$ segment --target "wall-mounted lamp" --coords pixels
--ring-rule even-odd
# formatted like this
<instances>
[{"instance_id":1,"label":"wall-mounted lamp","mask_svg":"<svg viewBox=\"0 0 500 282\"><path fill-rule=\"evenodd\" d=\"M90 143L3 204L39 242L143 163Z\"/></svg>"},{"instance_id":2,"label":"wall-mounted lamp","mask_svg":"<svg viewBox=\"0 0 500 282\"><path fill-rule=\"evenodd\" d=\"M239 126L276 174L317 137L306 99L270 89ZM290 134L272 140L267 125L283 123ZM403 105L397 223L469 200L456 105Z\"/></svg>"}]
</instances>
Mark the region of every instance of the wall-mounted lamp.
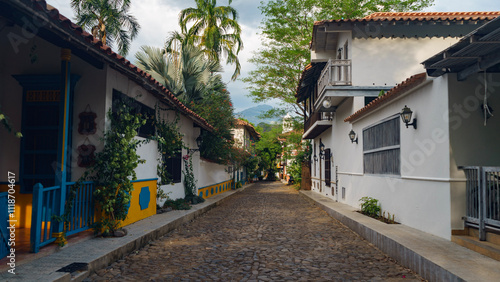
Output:
<instances>
[{"instance_id":1,"label":"wall-mounted lamp","mask_svg":"<svg viewBox=\"0 0 500 282\"><path fill-rule=\"evenodd\" d=\"M313 158L315 163L316 161L317 163L318 159L317 154L316 156L315 154Z\"/></svg>"},{"instance_id":2,"label":"wall-mounted lamp","mask_svg":"<svg viewBox=\"0 0 500 282\"><path fill-rule=\"evenodd\" d=\"M348 135L352 143L356 142L354 143L358 144L358 139L356 134L351 128L351 130Z\"/></svg>"},{"instance_id":3,"label":"wall-mounted lamp","mask_svg":"<svg viewBox=\"0 0 500 282\"><path fill-rule=\"evenodd\" d=\"M414 129L417 129L417 120L418 119L414 118L412 123L410 123L411 119L413 113L410 108L409 108L405 105L400 114L401 117L403 122L405 123L407 128L410 126L408 125L413 125Z\"/></svg>"},{"instance_id":4,"label":"wall-mounted lamp","mask_svg":"<svg viewBox=\"0 0 500 282\"><path fill-rule=\"evenodd\" d=\"M319 146L320 152L319 154L321 159L324 159L325 157L325 146L322 142L320 137L320 144Z\"/></svg>"},{"instance_id":5,"label":"wall-mounted lamp","mask_svg":"<svg viewBox=\"0 0 500 282\"><path fill-rule=\"evenodd\" d=\"M188 149L188 154L191 154L195 152L200 151L200 148L202 143L202 139L201 135L196 138L196 143L198 147L198 149Z\"/></svg>"}]
</instances>

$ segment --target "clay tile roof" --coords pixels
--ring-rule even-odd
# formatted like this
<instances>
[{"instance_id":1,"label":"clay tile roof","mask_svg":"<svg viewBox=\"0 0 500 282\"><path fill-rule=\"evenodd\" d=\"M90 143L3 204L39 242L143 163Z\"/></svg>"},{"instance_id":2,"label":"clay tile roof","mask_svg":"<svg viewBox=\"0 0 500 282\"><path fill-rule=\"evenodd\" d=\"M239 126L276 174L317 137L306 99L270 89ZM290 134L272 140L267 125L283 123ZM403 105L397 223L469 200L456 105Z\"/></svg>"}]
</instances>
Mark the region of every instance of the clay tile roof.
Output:
<instances>
[{"instance_id":1,"label":"clay tile roof","mask_svg":"<svg viewBox=\"0 0 500 282\"><path fill-rule=\"evenodd\" d=\"M374 110L382 105L387 103L392 100L401 95L416 87L426 81L427 78L426 73L422 73L412 76L396 86L383 95L374 100L364 107L348 117L343 122L351 122L364 115Z\"/></svg>"},{"instance_id":2,"label":"clay tile roof","mask_svg":"<svg viewBox=\"0 0 500 282\"><path fill-rule=\"evenodd\" d=\"M414 20L421 21L428 20L426 21L435 20L458 20L493 19L499 16L500 12L404 12L400 13L394 12L378 12L367 16L362 19L373 20Z\"/></svg>"},{"instance_id":3,"label":"clay tile roof","mask_svg":"<svg viewBox=\"0 0 500 282\"><path fill-rule=\"evenodd\" d=\"M204 119L181 103L168 89L145 72L132 64L125 58L114 52L109 46L105 45L101 41L94 37L89 33L85 31L80 27L64 16L55 8L51 5L47 4L45 0L29 0L32 4L32 8L45 13L51 18L60 26L67 31L68 31L83 39L82 41L87 45L99 51L102 56L113 62L124 65L128 65L131 72L120 70L123 74L132 77L132 73L146 78L146 82L163 95L163 99L171 103L186 115L190 117L196 122L201 125L206 129L213 130L213 126L211 125Z\"/></svg>"},{"instance_id":4,"label":"clay tile roof","mask_svg":"<svg viewBox=\"0 0 500 282\"><path fill-rule=\"evenodd\" d=\"M245 121L240 119L236 119L235 124L237 126L243 126L247 127L251 134L255 136L260 139L261 138L260 134L256 131L253 125L248 122Z\"/></svg>"},{"instance_id":5,"label":"clay tile roof","mask_svg":"<svg viewBox=\"0 0 500 282\"><path fill-rule=\"evenodd\" d=\"M365 22L388 21L423 21L456 20L491 20L500 16L500 11L494 11L490 12L379 12L371 14L363 18L357 19L333 20L316 21L313 25L322 25L326 23L356 22Z\"/></svg>"}]
</instances>

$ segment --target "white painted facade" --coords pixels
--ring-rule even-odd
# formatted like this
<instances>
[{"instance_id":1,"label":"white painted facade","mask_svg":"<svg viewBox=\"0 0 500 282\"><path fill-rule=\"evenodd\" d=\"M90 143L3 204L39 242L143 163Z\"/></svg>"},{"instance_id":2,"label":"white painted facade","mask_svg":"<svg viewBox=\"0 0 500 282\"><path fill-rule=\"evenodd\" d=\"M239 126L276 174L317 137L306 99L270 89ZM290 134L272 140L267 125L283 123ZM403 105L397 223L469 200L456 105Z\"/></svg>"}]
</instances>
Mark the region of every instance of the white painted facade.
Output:
<instances>
[{"instance_id":1,"label":"white painted facade","mask_svg":"<svg viewBox=\"0 0 500 282\"><path fill-rule=\"evenodd\" d=\"M367 196L379 199L382 210L395 215L395 221L450 240L452 231L464 229L462 218L465 214L465 175L457 166L500 166L500 121L491 119L485 128L480 108L484 97L484 83L481 75L474 76L463 82L458 82L455 75L451 74L429 79L414 89L350 122L343 121L365 106L365 96L347 96L339 103L329 128L323 131L312 140L313 156L317 154L318 162L312 161L311 170L312 190L359 210L361 198ZM350 33L343 32L338 35L338 45L329 52L311 52L313 63L337 58L338 49L348 46L349 52L348 58L352 64L352 86L395 86L411 76L425 71L421 63L428 58L457 42L459 38L352 38ZM401 175L364 174L363 130L388 118L397 116L400 121L400 151ZM331 186L325 186L324 160L320 158L319 149L320 141L332 152ZM489 75L490 91L497 92L487 101L493 109L500 108L499 75ZM405 104L411 108L418 121L418 129L407 128L398 116ZM352 143L348 136L351 129L357 133L358 144Z\"/></svg>"}]
</instances>

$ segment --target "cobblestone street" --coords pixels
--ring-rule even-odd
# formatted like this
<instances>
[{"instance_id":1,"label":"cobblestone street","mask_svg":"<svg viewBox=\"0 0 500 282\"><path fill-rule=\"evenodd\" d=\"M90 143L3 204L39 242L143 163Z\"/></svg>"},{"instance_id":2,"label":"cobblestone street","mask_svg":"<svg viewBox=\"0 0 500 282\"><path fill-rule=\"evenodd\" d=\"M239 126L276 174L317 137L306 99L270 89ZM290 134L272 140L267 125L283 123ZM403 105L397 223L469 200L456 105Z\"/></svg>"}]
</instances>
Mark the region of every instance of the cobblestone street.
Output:
<instances>
[{"instance_id":1,"label":"cobblestone street","mask_svg":"<svg viewBox=\"0 0 500 282\"><path fill-rule=\"evenodd\" d=\"M115 280L144 281L284 281L334 281L372 280L395 281L412 279L420 282L420 277L400 265L321 210L311 205L301 198L297 191L278 182L259 182L236 194L202 216L163 237L163 238L99 271L88 278L93 281Z\"/></svg>"}]
</instances>

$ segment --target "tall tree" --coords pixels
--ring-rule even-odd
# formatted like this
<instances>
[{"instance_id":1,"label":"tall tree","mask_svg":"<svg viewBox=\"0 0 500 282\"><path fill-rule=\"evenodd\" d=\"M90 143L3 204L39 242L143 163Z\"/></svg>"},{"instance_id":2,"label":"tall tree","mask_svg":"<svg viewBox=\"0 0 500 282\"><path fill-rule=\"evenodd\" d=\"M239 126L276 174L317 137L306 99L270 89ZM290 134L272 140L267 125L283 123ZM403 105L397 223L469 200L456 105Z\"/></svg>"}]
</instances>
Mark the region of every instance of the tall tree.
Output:
<instances>
[{"instance_id":1,"label":"tall tree","mask_svg":"<svg viewBox=\"0 0 500 282\"><path fill-rule=\"evenodd\" d=\"M188 36L190 41L201 47L206 53L209 59L220 62L221 56L225 56L228 64L235 64L235 70L232 77L233 81L239 76L241 68L237 55L243 47L243 43L241 39L241 28L237 21L238 14L236 10L229 6L216 6L216 0L195 0L197 8L189 8L182 10L179 16L179 24L182 28L182 32ZM192 27L187 28L192 22ZM229 0L230 5L233 0Z\"/></svg>"},{"instance_id":2,"label":"tall tree","mask_svg":"<svg viewBox=\"0 0 500 282\"><path fill-rule=\"evenodd\" d=\"M130 43L138 34L140 26L136 18L129 13L131 0L71 0L71 5L75 12L76 16L77 24L90 30L93 36L101 40L106 45L111 46L116 42L120 54L124 56L128 54Z\"/></svg>"},{"instance_id":3,"label":"tall tree","mask_svg":"<svg viewBox=\"0 0 500 282\"><path fill-rule=\"evenodd\" d=\"M302 104L296 102L294 95L301 73L310 60L309 44L311 40L314 21L328 19L339 19L363 17L373 12L388 11L413 11L420 10L431 5L434 0L301 0L270 0L259 7L264 17L261 23L263 47L257 51L250 61L258 67L242 80L249 84L250 95L256 103L277 99L281 102L281 111L273 110L267 114L282 116L284 112L293 112L300 116L305 116L305 110Z\"/></svg>"}]
</instances>

